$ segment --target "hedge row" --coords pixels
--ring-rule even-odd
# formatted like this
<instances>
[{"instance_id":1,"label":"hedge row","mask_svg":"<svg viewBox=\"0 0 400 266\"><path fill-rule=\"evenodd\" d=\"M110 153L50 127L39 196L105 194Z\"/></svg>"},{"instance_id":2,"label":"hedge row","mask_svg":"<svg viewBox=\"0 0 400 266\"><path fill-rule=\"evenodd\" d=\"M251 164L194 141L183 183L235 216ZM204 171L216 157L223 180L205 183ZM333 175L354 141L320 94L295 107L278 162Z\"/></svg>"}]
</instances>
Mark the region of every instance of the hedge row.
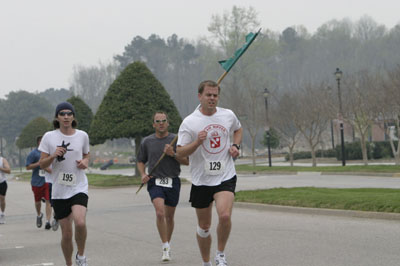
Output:
<instances>
[{"instance_id":1,"label":"hedge row","mask_svg":"<svg viewBox=\"0 0 400 266\"><path fill-rule=\"evenodd\" d=\"M389 141L384 141L380 142L367 142L367 159L377 159L394 158L394 156ZM362 153L361 146L360 142L356 142L352 143L345 143L345 152L347 160L358 160L362 159ZM341 145L337 145L336 150L337 156L335 157L339 160L342 160L341 153ZM397 147L397 141L394 142L395 146Z\"/></svg>"},{"instance_id":2,"label":"hedge row","mask_svg":"<svg viewBox=\"0 0 400 266\"><path fill-rule=\"evenodd\" d=\"M367 142L367 155L368 159L379 159L392 158L394 157L389 141L384 141L380 142ZM352 143L345 143L345 148L346 160L362 160L362 153L361 146L360 142L354 142ZM342 160L341 153L341 145L339 145L334 148L336 149L320 150L316 150L316 158L332 158L336 157L337 160ZM311 159L311 151L303 151L301 152L297 152L293 154L294 160L303 159ZM285 157L286 161L289 161L289 153ZM397 147L397 140L394 145Z\"/></svg>"}]
</instances>

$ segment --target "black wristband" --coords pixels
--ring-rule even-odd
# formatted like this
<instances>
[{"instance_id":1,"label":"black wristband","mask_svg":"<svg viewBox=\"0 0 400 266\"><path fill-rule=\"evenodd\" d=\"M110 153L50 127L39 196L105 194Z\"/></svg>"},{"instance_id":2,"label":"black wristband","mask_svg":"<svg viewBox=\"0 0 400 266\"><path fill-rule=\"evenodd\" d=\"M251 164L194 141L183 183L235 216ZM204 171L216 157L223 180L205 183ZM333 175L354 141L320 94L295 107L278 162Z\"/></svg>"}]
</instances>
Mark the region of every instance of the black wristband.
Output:
<instances>
[{"instance_id":1,"label":"black wristband","mask_svg":"<svg viewBox=\"0 0 400 266\"><path fill-rule=\"evenodd\" d=\"M239 151L240 149L240 145L238 144L234 144L236 143L232 144L232 146L236 147Z\"/></svg>"}]
</instances>

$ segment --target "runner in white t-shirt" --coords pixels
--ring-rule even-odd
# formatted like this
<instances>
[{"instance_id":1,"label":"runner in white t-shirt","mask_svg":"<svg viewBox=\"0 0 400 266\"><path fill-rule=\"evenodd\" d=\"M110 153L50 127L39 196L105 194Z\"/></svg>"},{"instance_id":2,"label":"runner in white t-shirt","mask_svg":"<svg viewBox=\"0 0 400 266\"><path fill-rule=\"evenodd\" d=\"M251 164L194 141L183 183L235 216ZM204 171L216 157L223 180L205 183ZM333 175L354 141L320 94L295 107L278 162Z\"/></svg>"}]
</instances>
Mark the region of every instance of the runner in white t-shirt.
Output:
<instances>
[{"instance_id":1,"label":"runner in white t-shirt","mask_svg":"<svg viewBox=\"0 0 400 266\"><path fill-rule=\"evenodd\" d=\"M88 181L84 170L88 167L89 161L89 139L86 132L76 129L75 112L73 107L69 102L64 102L57 105L53 123L55 130L48 132L44 135L39 148L41 152L40 165L42 169L52 166L51 178L53 182L52 191L52 200L55 213L61 227L62 235L61 246L67 266L72 265L73 245L72 239L73 233L72 223L75 227L75 238L78 250L75 257L76 264L79 266L87 266L87 261L84 254L87 235L86 221L86 217L88 198Z\"/></svg>"},{"instance_id":2,"label":"runner in white t-shirt","mask_svg":"<svg viewBox=\"0 0 400 266\"><path fill-rule=\"evenodd\" d=\"M53 207L52 198L52 187L53 181L51 175L52 171L51 170L51 166L45 169L44 168L44 173L45 181L48 185L49 192L49 196L50 202L51 207ZM53 220L51 224L51 229L52 227L53 231L57 231L59 226L58 220L57 219L55 213L54 214Z\"/></svg>"},{"instance_id":3,"label":"runner in white t-shirt","mask_svg":"<svg viewBox=\"0 0 400 266\"><path fill-rule=\"evenodd\" d=\"M211 266L210 257L211 241L210 230L212 214L212 204L214 200L219 219L217 230L218 245L215 260L217 266L227 266L224 250L231 230L231 219L236 183L236 174L233 159L239 155L240 144L242 139L242 130L240 122L231 110L217 107L220 91L218 84L213 81L203 81L198 87L198 96L201 105L194 112L184 119L179 129L177 154L182 157L189 156L192 180L192 186L190 196L190 201L196 212L198 220L197 233L197 239L204 266Z\"/></svg>"}]
</instances>

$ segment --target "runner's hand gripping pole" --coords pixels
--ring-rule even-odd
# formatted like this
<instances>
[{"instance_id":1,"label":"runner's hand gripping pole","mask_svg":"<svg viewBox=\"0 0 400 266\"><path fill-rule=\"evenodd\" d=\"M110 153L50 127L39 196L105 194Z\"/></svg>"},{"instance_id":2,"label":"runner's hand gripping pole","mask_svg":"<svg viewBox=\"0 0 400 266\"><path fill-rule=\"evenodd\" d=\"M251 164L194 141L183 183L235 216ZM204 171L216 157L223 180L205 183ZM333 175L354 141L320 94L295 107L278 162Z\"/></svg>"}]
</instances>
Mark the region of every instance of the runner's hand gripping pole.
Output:
<instances>
[{"instance_id":1,"label":"runner's hand gripping pole","mask_svg":"<svg viewBox=\"0 0 400 266\"><path fill-rule=\"evenodd\" d=\"M154 171L158 166L164 157L165 157L166 153L164 151L163 153L154 166L149 173L148 176L151 176ZM173 140L172 140L170 144L171 146L174 145L177 140L178 136L179 135L176 135ZM141 183L140 187L139 188L136 192L137 195L140 190L141 190L144 185L144 183Z\"/></svg>"}]
</instances>

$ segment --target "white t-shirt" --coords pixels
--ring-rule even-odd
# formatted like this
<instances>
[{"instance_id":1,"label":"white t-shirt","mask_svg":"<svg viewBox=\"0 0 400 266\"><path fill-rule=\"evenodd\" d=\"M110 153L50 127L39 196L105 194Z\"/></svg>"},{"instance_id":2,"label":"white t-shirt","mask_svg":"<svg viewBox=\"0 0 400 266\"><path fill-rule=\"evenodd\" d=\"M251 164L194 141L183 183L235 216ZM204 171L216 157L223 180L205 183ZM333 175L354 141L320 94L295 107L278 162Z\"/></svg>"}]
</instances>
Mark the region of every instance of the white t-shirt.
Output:
<instances>
[{"instance_id":1,"label":"white t-shirt","mask_svg":"<svg viewBox=\"0 0 400 266\"><path fill-rule=\"evenodd\" d=\"M53 181L51 177L51 174L48 172L44 170L43 170L46 184L47 183L53 183ZM51 165L48 167L51 168Z\"/></svg>"},{"instance_id":2,"label":"white t-shirt","mask_svg":"<svg viewBox=\"0 0 400 266\"><path fill-rule=\"evenodd\" d=\"M0 171L0 183L1 183L5 181L6 181L6 173L5 173L2 171ZM0 166L2 169L4 165L3 164L3 159L4 158L0 157Z\"/></svg>"},{"instance_id":3,"label":"white t-shirt","mask_svg":"<svg viewBox=\"0 0 400 266\"><path fill-rule=\"evenodd\" d=\"M54 153L57 147L63 145L67 145L67 152L64 154L63 159L54 159L51 165L52 173L50 177L53 183L52 192L52 199L67 199L79 193L83 193L88 194L88 181L84 170L78 168L76 160L80 160L83 158L83 154L89 154L89 139L86 132L76 129L75 133L69 136L62 134L60 130L56 129L57 130L50 131L45 134L42 139L38 150L50 155Z\"/></svg>"},{"instance_id":4,"label":"white t-shirt","mask_svg":"<svg viewBox=\"0 0 400 266\"><path fill-rule=\"evenodd\" d=\"M192 179L192 184L197 185L216 186L236 175L233 159L229 152L231 144L230 138L233 132L241 128L241 124L235 115L231 110L217 107L217 112L210 116L203 115L198 108L191 114L185 118L180 126L178 136L178 146L184 146L191 143L197 139L199 132L205 130L207 133L207 137L199 147L189 157L190 167Z\"/></svg>"}]
</instances>

